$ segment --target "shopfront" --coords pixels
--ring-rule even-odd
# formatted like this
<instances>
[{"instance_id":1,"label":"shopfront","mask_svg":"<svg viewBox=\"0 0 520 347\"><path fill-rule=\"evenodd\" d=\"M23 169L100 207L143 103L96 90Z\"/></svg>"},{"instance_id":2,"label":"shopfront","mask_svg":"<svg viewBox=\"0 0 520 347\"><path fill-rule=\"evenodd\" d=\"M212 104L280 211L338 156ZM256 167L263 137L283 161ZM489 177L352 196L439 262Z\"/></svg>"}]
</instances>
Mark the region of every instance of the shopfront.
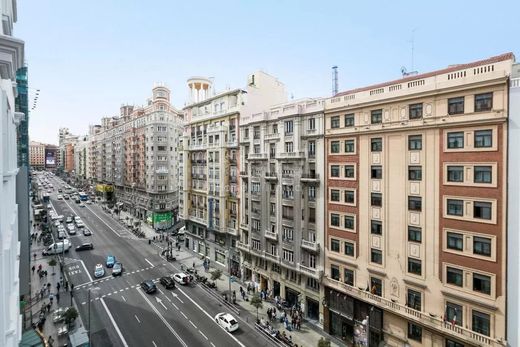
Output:
<instances>
[{"instance_id":1,"label":"shopfront","mask_svg":"<svg viewBox=\"0 0 520 347\"><path fill-rule=\"evenodd\" d=\"M285 300L292 306L299 304L299 297L300 293L297 291L287 286L285 286Z\"/></svg>"},{"instance_id":2,"label":"shopfront","mask_svg":"<svg viewBox=\"0 0 520 347\"><path fill-rule=\"evenodd\" d=\"M306 297L306 309L307 307L306 317L312 320L316 320L317 322L319 319L319 302L309 297Z\"/></svg>"}]
</instances>

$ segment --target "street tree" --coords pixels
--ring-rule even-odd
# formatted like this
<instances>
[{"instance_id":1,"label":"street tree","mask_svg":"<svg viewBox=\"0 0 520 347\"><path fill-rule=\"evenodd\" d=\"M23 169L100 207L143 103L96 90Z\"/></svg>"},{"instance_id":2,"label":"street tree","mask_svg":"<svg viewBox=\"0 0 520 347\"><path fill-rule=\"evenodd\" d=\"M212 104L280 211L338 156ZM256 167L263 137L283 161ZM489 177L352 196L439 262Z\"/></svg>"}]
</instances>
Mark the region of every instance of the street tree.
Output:
<instances>
[{"instance_id":1,"label":"street tree","mask_svg":"<svg viewBox=\"0 0 520 347\"><path fill-rule=\"evenodd\" d=\"M55 273L54 269L57 264L56 260L53 258L48 261L48 265L52 267L53 271L52 275L55 275Z\"/></svg>"},{"instance_id":2,"label":"street tree","mask_svg":"<svg viewBox=\"0 0 520 347\"><path fill-rule=\"evenodd\" d=\"M220 280L222 276L222 270L218 269L216 269L211 272L211 280L214 281L216 286L216 281Z\"/></svg>"},{"instance_id":3,"label":"street tree","mask_svg":"<svg viewBox=\"0 0 520 347\"><path fill-rule=\"evenodd\" d=\"M65 323L70 327L78 317L78 311L73 307L69 307L65 313L64 316Z\"/></svg>"},{"instance_id":4,"label":"street tree","mask_svg":"<svg viewBox=\"0 0 520 347\"><path fill-rule=\"evenodd\" d=\"M255 292L252 296L250 301L251 305L255 307L257 311L257 322L258 320L258 310L263 307L263 303L261 298L258 292Z\"/></svg>"},{"instance_id":5,"label":"street tree","mask_svg":"<svg viewBox=\"0 0 520 347\"><path fill-rule=\"evenodd\" d=\"M329 339L326 339L324 338L322 336L318 342L318 345L316 346L321 347L331 347L331 343Z\"/></svg>"}]
</instances>

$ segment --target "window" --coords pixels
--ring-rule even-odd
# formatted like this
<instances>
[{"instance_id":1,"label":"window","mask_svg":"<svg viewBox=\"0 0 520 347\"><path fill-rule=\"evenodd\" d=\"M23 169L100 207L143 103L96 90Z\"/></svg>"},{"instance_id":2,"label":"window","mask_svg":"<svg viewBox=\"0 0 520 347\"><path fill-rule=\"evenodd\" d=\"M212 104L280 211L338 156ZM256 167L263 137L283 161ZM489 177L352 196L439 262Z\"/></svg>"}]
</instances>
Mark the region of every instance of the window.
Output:
<instances>
[{"instance_id":1,"label":"window","mask_svg":"<svg viewBox=\"0 0 520 347\"><path fill-rule=\"evenodd\" d=\"M492 183L492 167L490 166L475 166L474 169L474 183L488 183L488 184Z\"/></svg>"},{"instance_id":2,"label":"window","mask_svg":"<svg viewBox=\"0 0 520 347\"><path fill-rule=\"evenodd\" d=\"M407 289L407 300L406 305L409 307L414 309L418 311L421 311L422 307L422 293L411 289Z\"/></svg>"},{"instance_id":3,"label":"window","mask_svg":"<svg viewBox=\"0 0 520 347\"><path fill-rule=\"evenodd\" d=\"M408 322L408 338L422 343L422 327L413 323Z\"/></svg>"},{"instance_id":4,"label":"window","mask_svg":"<svg viewBox=\"0 0 520 347\"><path fill-rule=\"evenodd\" d=\"M380 207L382 206L382 194L380 193L371 193L371 206L375 206Z\"/></svg>"},{"instance_id":5,"label":"window","mask_svg":"<svg viewBox=\"0 0 520 347\"><path fill-rule=\"evenodd\" d=\"M354 165L345 165L344 169L345 173L345 178L355 178L355 172Z\"/></svg>"},{"instance_id":6,"label":"window","mask_svg":"<svg viewBox=\"0 0 520 347\"><path fill-rule=\"evenodd\" d=\"M478 237L475 236L473 239L473 253L479 255L490 257L491 255L491 239L488 238Z\"/></svg>"},{"instance_id":7,"label":"window","mask_svg":"<svg viewBox=\"0 0 520 347\"><path fill-rule=\"evenodd\" d=\"M355 248L353 243L349 242L344 242L344 254L348 256L352 256L353 257L355 253Z\"/></svg>"},{"instance_id":8,"label":"window","mask_svg":"<svg viewBox=\"0 0 520 347\"><path fill-rule=\"evenodd\" d=\"M309 157L315 157L315 156L316 150L315 152L316 146L315 141L309 141L308 146L308 151Z\"/></svg>"},{"instance_id":9,"label":"window","mask_svg":"<svg viewBox=\"0 0 520 347\"><path fill-rule=\"evenodd\" d=\"M463 318L463 309L460 305L449 302L447 302L446 305L446 315L447 321L456 325L461 326L462 326Z\"/></svg>"},{"instance_id":10,"label":"window","mask_svg":"<svg viewBox=\"0 0 520 347\"><path fill-rule=\"evenodd\" d=\"M339 267L335 265L331 265L331 276L333 280L339 281L340 279L340 274Z\"/></svg>"},{"instance_id":11,"label":"window","mask_svg":"<svg viewBox=\"0 0 520 347\"><path fill-rule=\"evenodd\" d=\"M408 179L411 181L421 181L422 179L422 167L420 166L409 166L408 171Z\"/></svg>"},{"instance_id":12,"label":"window","mask_svg":"<svg viewBox=\"0 0 520 347\"><path fill-rule=\"evenodd\" d=\"M289 153L293 152L293 142L285 142L285 152Z\"/></svg>"},{"instance_id":13,"label":"window","mask_svg":"<svg viewBox=\"0 0 520 347\"><path fill-rule=\"evenodd\" d=\"M373 166L375 165L371 166L371 178L374 179L381 179L382 177L382 167L380 166Z\"/></svg>"},{"instance_id":14,"label":"window","mask_svg":"<svg viewBox=\"0 0 520 347\"><path fill-rule=\"evenodd\" d=\"M446 146L450 149L453 149L464 148L464 132L450 132L447 134L448 138L448 146Z\"/></svg>"},{"instance_id":15,"label":"window","mask_svg":"<svg viewBox=\"0 0 520 347\"><path fill-rule=\"evenodd\" d=\"M447 283L453 285L461 287L463 286L463 272L462 270L450 267L447 267L446 270L447 271L446 275L446 279Z\"/></svg>"},{"instance_id":16,"label":"window","mask_svg":"<svg viewBox=\"0 0 520 347\"><path fill-rule=\"evenodd\" d=\"M286 121L284 122L284 126L285 134L288 135L293 133L293 122L292 120L290 121Z\"/></svg>"},{"instance_id":17,"label":"window","mask_svg":"<svg viewBox=\"0 0 520 347\"><path fill-rule=\"evenodd\" d=\"M354 286L354 271L353 271L349 269L344 269L344 283L348 284L346 285Z\"/></svg>"},{"instance_id":18,"label":"window","mask_svg":"<svg viewBox=\"0 0 520 347\"><path fill-rule=\"evenodd\" d=\"M448 113L449 115L460 114L464 113L464 97L457 97L453 98L449 98L448 101Z\"/></svg>"},{"instance_id":19,"label":"window","mask_svg":"<svg viewBox=\"0 0 520 347\"><path fill-rule=\"evenodd\" d=\"M340 201L340 191L335 189L332 189L331 192L331 201L338 202Z\"/></svg>"},{"instance_id":20,"label":"window","mask_svg":"<svg viewBox=\"0 0 520 347\"><path fill-rule=\"evenodd\" d=\"M488 336L490 336L490 317L488 314L473 310L472 313L472 330L475 332Z\"/></svg>"},{"instance_id":21,"label":"window","mask_svg":"<svg viewBox=\"0 0 520 347\"><path fill-rule=\"evenodd\" d=\"M492 147L493 142L492 139L492 130L482 130L478 131L474 131L474 147L477 148L487 148Z\"/></svg>"},{"instance_id":22,"label":"window","mask_svg":"<svg viewBox=\"0 0 520 347\"><path fill-rule=\"evenodd\" d=\"M331 222L330 222L332 226L334 226L339 227L340 225L340 216L337 214L331 214Z\"/></svg>"},{"instance_id":23,"label":"window","mask_svg":"<svg viewBox=\"0 0 520 347\"><path fill-rule=\"evenodd\" d=\"M408 241L417 242L419 242L420 243L422 239L422 232L421 228L417 227L408 226Z\"/></svg>"},{"instance_id":24,"label":"window","mask_svg":"<svg viewBox=\"0 0 520 347\"><path fill-rule=\"evenodd\" d=\"M378 124L382 123L382 109L377 109L379 110L372 110L371 113L371 124Z\"/></svg>"},{"instance_id":25,"label":"window","mask_svg":"<svg viewBox=\"0 0 520 347\"><path fill-rule=\"evenodd\" d=\"M371 151L374 152L378 152L382 151L382 138L372 138L371 141Z\"/></svg>"},{"instance_id":26,"label":"window","mask_svg":"<svg viewBox=\"0 0 520 347\"><path fill-rule=\"evenodd\" d=\"M288 227L284 227L283 230L283 240L292 241L293 239L294 234L294 230L292 228Z\"/></svg>"},{"instance_id":27,"label":"window","mask_svg":"<svg viewBox=\"0 0 520 347\"><path fill-rule=\"evenodd\" d=\"M445 342L445 347L466 347L463 344L452 340L446 339Z\"/></svg>"},{"instance_id":28,"label":"window","mask_svg":"<svg viewBox=\"0 0 520 347\"><path fill-rule=\"evenodd\" d=\"M447 232L447 248L450 249L459 251L463 251L463 235L458 233Z\"/></svg>"},{"instance_id":29,"label":"window","mask_svg":"<svg viewBox=\"0 0 520 347\"><path fill-rule=\"evenodd\" d=\"M422 197L410 196L408 198L408 209L412 211L422 211Z\"/></svg>"},{"instance_id":30,"label":"window","mask_svg":"<svg viewBox=\"0 0 520 347\"><path fill-rule=\"evenodd\" d=\"M413 104L409 105L409 119L419 119L423 117L423 104L421 103L417 103L419 104Z\"/></svg>"},{"instance_id":31,"label":"window","mask_svg":"<svg viewBox=\"0 0 520 347\"><path fill-rule=\"evenodd\" d=\"M457 216L463 216L463 200L449 199L447 201L447 213L448 215Z\"/></svg>"},{"instance_id":32,"label":"window","mask_svg":"<svg viewBox=\"0 0 520 347\"><path fill-rule=\"evenodd\" d=\"M355 144L354 140L346 140L345 139L344 148L345 153L354 153L355 151Z\"/></svg>"},{"instance_id":33,"label":"window","mask_svg":"<svg viewBox=\"0 0 520 347\"><path fill-rule=\"evenodd\" d=\"M408 137L408 146L409 150L422 150L422 135L412 135Z\"/></svg>"},{"instance_id":34,"label":"window","mask_svg":"<svg viewBox=\"0 0 520 347\"><path fill-rule=\"evenodd\" d=\"M331 251L334 252L340 252L340 241L336 239L331 239Z\"/></svg>"},{"instance_id":35,"label":"window","mask_svg":"<svg viewBox=\"0 0 520 347\"><path fill-rule=\"evenodd\" d=\"M382 256L382 251L374 249L371 249L371 262L381 265L383 261Z\"/></svg>"},{"instance_id":36,"label":"window","mask_svg":"<svg viewBox=\"0 0 520 347\"><path fill-rule=\"evenodd\" d=\"M340 169L339 165L331 165L331 177L340 177Z\"/></svg>"},{"instance_id":37,"label":"window","mask_svg":"<svg viewBox=\"0 0 520 347\"><path fill-rule=\"evenodd\" d=\"M284 249L283 250L283 259L288 262L294 262L294 255L293 251L288 250Z\"/></svg>"},{"instance_id":38,"label":"window","mask_svg":"<svg viewBox=\"0 0 520 347\"><path fill-rule=\"evenodd\" d=\"M344 193L344 195L345 203L350 204L354 204L355 202L355 192L350 190L346 190Z\"/></svg>"},{"instance_id":39,"label":"window","mask_svg":"<svg viewBox=\"0 0 520 347\"><path fill-rule=\"evenodd\" d=\"M256 139L260 139L260 128L259 126L255 126L253 129L253 138Z\"/></svg>"},{"instance_id":40,"label":"window","mask_svg":"<svg viewBox=\"0 0 520 347\"><path fill-rule=\"evenodd\" d=\"M374 234L378 235L382 235L382 223L381 221L371 220L371 233Z\"/></svg>"},{"instance_id":41,"label":"window","mask_svg":"<svg viewBox=\"0 0 520 347\"><path fill-rule=\"evenodd\" d=\"M355 217L346 215L345 217L344 215L344 227L347 229L354 230L354 218Z\"/></svg>"},{"instance_id":42,"label":"window","mask_svg":"<svg viewBox=\"0 0 520 347\"><path fill-rule=\"evenodd\" d=\"M463 182L464 180L464 167L462 166L448 166L447 169L447 181L450 182Z\"/></svg>"},{"instance_id":43,"label":"window","mask_svg":"<svg viewBox=\"0 0 520 347\"><path fill-rule=\"evenodd\" d=\"M375 295L382 296L382 280L378 278L372 277L370 279L370 288L371 293Z\"/></svg>"},{"instance_id":44,"label":"window","mask_svg":"<svg viewBox=\"0 0 520 347\"><path fill-rule=\"evenodd\" d=\"M473 208L474 212L474 218L482 219L491 220L492 216L491 210L492 204L488 202L479 202L475 201L474 204Z\"/></svg>"},{"instance_id":45,"label":"window","mask_svg":"<svg viewBox=\"0 0 520 347\"><path fill-rule=\"evenodd\" d=\"M408 258L408 272L412 274L418 275L420 276L422 272L421 268L422 268L421 264L421 260L412 258Z\"/></svg>"},{"instance_id":46,"label":"window","mask_svg":"<svg viewBox=\"0 0 520 347\"><path fill-rule=\"evenodd\" d=\"M311 130L315 130L316 128L316 119L314 118L310 118L308 124L308 129Z\"/></svg>"},{"instance_id":47,"label":"window","mask_svg":"<svg viewBox=\"0 0 520 347\"><path fill-rule=\"evenodd\" d=\"M335 117L331 117L331 127L332 129L339 128L340 126L340 117L338 116L333 116Z\"/></svg>"},{"instance_id":48,"label":"window","mask_svg":"<svg viewBox=\"0 0 520 347\"><path fill-rule=\"evenodd\" d=\"M344 123L345 127L353 127L355 124L354 114L346 114L344 117Z\"/></svg>"},{"instance_id":49,"label":"window","mask_svg":"<svg viewBox=\"0 0 520 347\"><path fill-rule=\"evenodd\" d=\"M493 93L482 93L484 94L479 94L475 95L475 112L478 112L489 111L492 109Z\"/></svg>"},{"instance_id":50,"label":"window","mask_svg":"<svg viewBox=\"0 0 520 347\"><path fill-rule=\"evenodd\" d=\"M340 142L338 141L331 141L331 153L339 153L340 151Z\"/></svg>"},{"instance_id":51,"label":"window","mask_svg":"<svg viewBox=\"0 0 520 347\"><path fill-rule=\"evenodd\" d=\"M491 293L491 277L489 276L474 273L473 276L473 290L484 294L490 295Z\"/></svg>"}]
</instances>

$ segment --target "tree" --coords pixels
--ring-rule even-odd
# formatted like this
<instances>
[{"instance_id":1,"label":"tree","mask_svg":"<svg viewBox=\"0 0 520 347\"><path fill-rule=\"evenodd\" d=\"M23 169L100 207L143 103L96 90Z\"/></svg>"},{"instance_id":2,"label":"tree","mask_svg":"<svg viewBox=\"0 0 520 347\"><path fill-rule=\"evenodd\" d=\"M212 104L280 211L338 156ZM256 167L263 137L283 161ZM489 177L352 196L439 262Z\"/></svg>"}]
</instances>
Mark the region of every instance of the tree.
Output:
<instances>
[{"instance_id":1,"label":"tree","mask_svg":"<svg viewBox=\"0 0 520 347\"><path fill-rule=\"evenodd\" d=\"M250 302L257 310L257 321L258 319L258 310L263 307L263 303L259 293L255 292L252 296Z\"/></svg>"},{"instance_id":2,"label":"tree","mask_svg":"<svg viewBox=\"0 0 520 347\"><path fill-rule=\"evenodd\" d=\"M53 274L52 272L53 276L55 273L54 268L57 264L56 260L53 258L49 260L48 265L52 267L53 269Z\"/></svg>"},{"instance_id":3,"label":"tree","mask_svg":"<svg viewBox=\"0 0 520 347\"><path fill-rule=\"evenodd\" d=\"M221 279L222 274L222 270L218 269L216 269L211 272L211 280L215 281L215 282ZM216 283L215 284L216 286Z\"/></svg>"},{"instance_id":4,"label":"tree","mask_svg":"<svg viewBox=\"0 0 520 347\"><path fill-rule=\"evenodd\" d=\"M318 342L318 347L330 347L331 345L331 343L329 339L326 339L324 338L322 336Z\"/></svg>"},{"instance_id":5,"label":"tree","mask_svg":"<svg viewBox=\"0 0 520 347\"><path fill-rule=\"evenodd\" d=\"M78 312L77 311L74 307L69 307L65 313L64 316L65 323L69 326L75 321L78 316Z\"/></svg>"}]
</instances>

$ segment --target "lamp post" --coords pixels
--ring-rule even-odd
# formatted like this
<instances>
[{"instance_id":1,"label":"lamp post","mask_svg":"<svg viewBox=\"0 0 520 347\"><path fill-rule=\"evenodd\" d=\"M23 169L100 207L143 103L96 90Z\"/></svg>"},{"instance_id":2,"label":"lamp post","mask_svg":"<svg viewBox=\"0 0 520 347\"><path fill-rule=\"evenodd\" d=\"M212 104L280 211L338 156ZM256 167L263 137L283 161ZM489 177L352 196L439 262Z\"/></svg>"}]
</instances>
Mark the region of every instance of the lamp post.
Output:
<instances>
[{"instance_id":1,"label":"lamp post","mask_svg":"<svg viewBox=\"0 0 520 347\"><path fill-rule=\"evenodd\" d=\"M91 292L93 291L97 291L101 288L98 287L94 287L96 288L89 288L88 291L88 334L89 346L92 346L91 339Z\"/></svg>"}]
</instances>

